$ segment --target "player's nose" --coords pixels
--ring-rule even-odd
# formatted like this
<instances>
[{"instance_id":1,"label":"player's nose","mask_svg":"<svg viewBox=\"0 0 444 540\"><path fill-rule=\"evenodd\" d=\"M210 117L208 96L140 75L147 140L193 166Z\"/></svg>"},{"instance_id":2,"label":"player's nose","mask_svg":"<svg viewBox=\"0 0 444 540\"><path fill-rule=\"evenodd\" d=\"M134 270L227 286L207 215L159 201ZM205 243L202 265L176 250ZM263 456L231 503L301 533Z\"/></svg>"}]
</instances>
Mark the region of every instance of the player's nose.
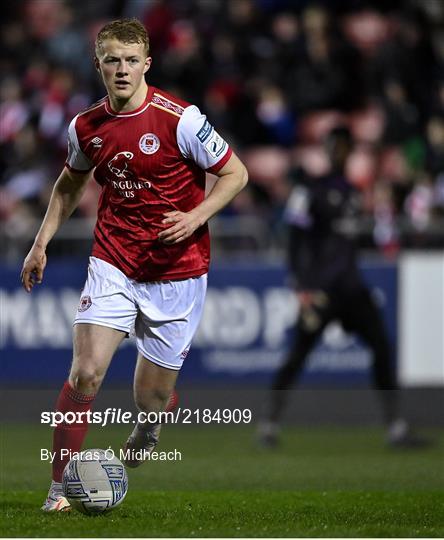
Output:
<instances>
[{"instance_id":1,"label":"player's nose","mask_svg":"<svg viewBox=\"0 0 444 540\"><path fill-rule=\"evenodd\" d=\"M128 75L128 67L125 61L120 61L117 69L116 76L122 77Z\"/></svg>"}]
</instances>

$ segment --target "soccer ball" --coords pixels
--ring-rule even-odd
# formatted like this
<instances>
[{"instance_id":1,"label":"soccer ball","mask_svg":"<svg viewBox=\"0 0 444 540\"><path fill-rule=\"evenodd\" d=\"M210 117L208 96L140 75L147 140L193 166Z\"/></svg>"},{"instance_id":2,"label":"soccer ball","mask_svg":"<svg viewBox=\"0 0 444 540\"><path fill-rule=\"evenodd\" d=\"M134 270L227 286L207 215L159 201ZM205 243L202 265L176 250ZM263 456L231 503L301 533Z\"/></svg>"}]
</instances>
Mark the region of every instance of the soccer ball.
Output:
<instances>
[{"instance_id":1,"label":"soccer ball","mask_svg":"<svg viewBox=\"0 0 444 540\"><path fill-rule=\"evenodd\" d=\"M81 451L78 456L71 459L64 469L62 480L63 491L65 496L74 508L85 514L98 514L116 507L123 501L128 489L128 479L126 471L121 461L114 456L112 452L99 449Z\"/></svg>"}]
</instances>

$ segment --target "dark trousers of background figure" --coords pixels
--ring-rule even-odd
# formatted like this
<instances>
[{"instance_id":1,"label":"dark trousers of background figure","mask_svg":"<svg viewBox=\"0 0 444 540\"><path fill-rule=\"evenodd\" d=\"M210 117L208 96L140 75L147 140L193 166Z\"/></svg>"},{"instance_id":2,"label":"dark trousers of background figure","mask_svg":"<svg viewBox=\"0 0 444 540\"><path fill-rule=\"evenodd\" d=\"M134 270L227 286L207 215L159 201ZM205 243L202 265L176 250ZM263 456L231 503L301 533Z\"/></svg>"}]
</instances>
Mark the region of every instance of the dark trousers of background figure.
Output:
<instances>
[{"instance_id":1,"label":"dark trousers of background figure","mask_svg":"<svg viewBox=\"0 0 444 540\"><path fill-rule=\"evenodd\" d=\"M295 328L293 342L286 358L283 364L276 373L272 386L272 393L268 419L274 422L278 422L286 405L290 387L296 383L304 367L307 357L320 338L326 326L333 321L339 321L347 332L352 332L359 336L371 350L372 356L372 384L379 391L385 423L389 423L396 419L397 413L397 385L391 358L391 347L380 311L367 288L362 287L351 291L329 293L324 304L307 311L302 310Z\"/></svg>"}]
</instances>

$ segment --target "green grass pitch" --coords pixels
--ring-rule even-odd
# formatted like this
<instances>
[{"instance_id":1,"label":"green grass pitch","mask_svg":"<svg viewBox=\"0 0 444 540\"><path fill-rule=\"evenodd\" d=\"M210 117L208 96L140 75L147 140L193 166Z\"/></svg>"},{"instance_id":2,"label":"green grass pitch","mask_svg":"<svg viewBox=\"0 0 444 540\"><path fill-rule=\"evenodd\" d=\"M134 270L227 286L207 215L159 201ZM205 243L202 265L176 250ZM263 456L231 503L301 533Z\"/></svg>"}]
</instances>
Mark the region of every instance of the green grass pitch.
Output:
<instances>
[{"instance_id":1,"label":"green grass pitch","mask_svg":"<svg viewBox=\"0 0 444 540\"><path fill-rule=\"evenodd\" d=\"M419 451L391 451L384 447L382 430L363 428L290 428L284 430L282 448L272 452L256 449L252 426L165 426L159 450L179 450L182 455L182 461L145 463L141 468L129 471L129 492L122 506L107 514L94 517L85 516L74 511L62 514L43 514L39 509L46 495L50 470L49 464L40 460L40 449L50 447L51 431L45 426L18 425L1 427L1 497L2 519L0 531L3 537L341 537L444 537L444 436L432 431L437 444L430 449ZM85 447L92 448L112 446L117 451L129 431L123 425L111 428L91 429Z\"/></svg>"}]
</instances>

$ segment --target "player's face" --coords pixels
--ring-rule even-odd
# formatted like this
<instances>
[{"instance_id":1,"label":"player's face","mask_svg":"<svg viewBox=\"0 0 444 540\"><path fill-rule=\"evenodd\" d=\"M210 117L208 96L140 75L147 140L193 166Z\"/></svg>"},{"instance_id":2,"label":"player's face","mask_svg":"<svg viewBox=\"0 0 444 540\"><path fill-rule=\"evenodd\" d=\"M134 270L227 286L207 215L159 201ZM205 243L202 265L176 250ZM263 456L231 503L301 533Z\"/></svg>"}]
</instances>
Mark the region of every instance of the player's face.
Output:
<instances>
[{"instance_id":1,"label":"player's face","mask_svg":"<svg viewBox=\"0 0 444 540\"><path fill-rule=\"evenodd\" d=\"M134 96L138 97L138 92L145 90L146 86L144 75L150 67L151 63L151 57L147 57L145 51L143 44L134 43L130 44L123 43L115 39L104 40L101 48L100 55L96 60L96 67L100 71L104 83L111 101L122 102L129 102Z\"/></svg>"}]
</instances>

